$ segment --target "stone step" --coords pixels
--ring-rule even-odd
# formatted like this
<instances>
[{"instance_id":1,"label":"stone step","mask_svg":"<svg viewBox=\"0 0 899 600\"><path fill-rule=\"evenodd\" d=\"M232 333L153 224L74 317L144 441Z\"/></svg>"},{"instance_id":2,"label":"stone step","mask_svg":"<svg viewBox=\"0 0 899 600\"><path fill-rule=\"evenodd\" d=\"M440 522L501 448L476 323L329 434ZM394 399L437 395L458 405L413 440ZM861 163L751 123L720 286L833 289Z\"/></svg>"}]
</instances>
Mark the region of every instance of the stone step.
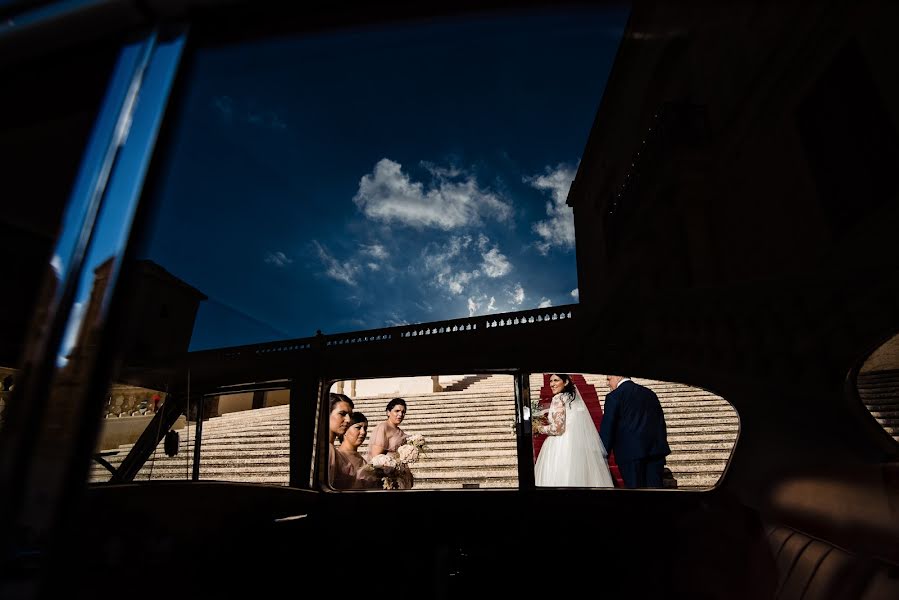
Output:
<instances>
[{"instance_id":1,"label":"stone step","mask_svg":"<svg viewBox=\"0 0 899 600\"><path fill-rule=\"evenodd\" d=\"M450 433L473 434L510 433L513 420L509 418L504 420L493 419L482 423L460 421L420 421L407 426L404 422L403 429L407 434L420 433L426 436L430 434L446 434ZM245 437L272 437L288 435L288 428L262 429L236 427L232 429L216 430L207 430L204 426L203 441L224 435L235 435ZM196 436L191 436L193 440Z\"/></svg>"},{"instance_id":2,"label":"stone step","mask_svg":"<svg viewBox=\"0 0 899 600\"><path fill-rule=\"evenodd\" d=\"M859 374L859 378L878 378L895 377L899 377L899 369L884 369L882 370L873 370L865 371Z\"/></svg>"},{"instance_id":3,"label":"stone step","mask_svg":"<svg viewBox=\"0 0 899 600\"><path fill-rule=\"evenodd\" d=\"M255 473L250 474L233 474L228 477L227 481L239 483L267 484L284 486L288 485L289 481L287 477L283 475L270 475ZM149 474L142 471L134 478L134 481L156 481L177 480L182 481L191 478L182 476L159 476L157 473ZM201 473L200 480L209 480L214 478L207 477ZM107 478L101 481L109 480Z\"/></svg>"},{"instance_id":4,"label":"stone step","mask_svg":"<svg viewBox=\"0 0 899 600\"><path fill-rule=\"evenodd\" d=\"M258 474L263 476L278 477L287 480L289 476L289 465L286 463L282 465L274 465L261 471L256 465L249 469L243 469L233 466L209 466L201 465L200 473L202 479L214 479L221 478L231 482L234 475L253 475ZM153 478L168 479L189 479L191 475L186 475L183 465L180 469L174 466L156 464L152 470Z\"/></svg>"},{"instance_id":5,"label":"stone step","mask_svg":"<svg viewBox=\"0 0 899 600\"><path fill-rule=\"evenodd\" d=\"M462 434L470 436L475 436L474 439L466 439L466 443L505 441L513 439L511 423L507 423L498 428L493 427L481 429L474 428L458 432L445 428L437 428L435 433L425 433L427 443L452 441L458 439L458 435ZM209 444L226 444L238 442L245 443L251 441L261 443L271 443L288 444L288 433L286 429L282 435L253 435L241 436L234 434L230 435L225 438L214 438L204 435L201 443L204 448ZM424 429L410 430L407 433L424 433ZM180 447L188 445L183 437ZM120 448L126 450L130 448L130 444ZM190 446L194 445L194 438L191 439Z\"/></svg>"},{"instance_id":6,"label":"stone step","mask_svg":"<svg viewBox=\"0 0 899 600\"><path fill-rule=\"evenodd\" d=\"M445 478L449 476L465 479L473 477L496 477L513 478L517 479L517 469L515 465L507 465L497 464L484 467L469 465L448 465L444 467L416 465L412 470L416 480L416 486L419 479L427 479L433 477L438 477Z\"/></svg>"},{"instance_id":7,"label":"stone step","mask_svg":"<svg viewBox=\"0 0 899 600\"><path fill-rule=\"evenodd\" d=\"M495 396L504 397L514 395L514 386L511 384L487 388L473 389L461 392L437 392L400 396L408 403L429 402L437 400L446 401L468 401L485 396ZM354 404L359 403L369 406L377 406L382 410L386 410L386 405L392 400L394 396L357 396L352 399Z\"/></svg>"},{"instance_id":8,"label":"stone step","mask_svg":"<svg viewBox=\"0 0 899 600\"><path fill-rule=\"evenodd\" d=\"M717 483L720 476L718 474L702 473L675 473L671 471L677 481L678 489L708 489L714 487Z\"/></svg>"},{"instance_id":9,"label":"stone step","mask_svg":"<svg viewBox=\"0 0 899 600\"><path fill-rule=\"evenodd\" d=\"M475 449L489 449L516 448L516 443L513 436L505 434L488 434L472 439L461 439L453 435L433 436L428 439L428 451L437 451L462 448ZM204 439L202 446L202 452L235 450L261 448L289 452L289 442L286 435L274 442L269 438L259 438L253 437L241 438L234 436L224 439L214 440ZM182 442L179 446L179 454L193 450L194 444ZM116 451L123 456L130 451L131 445L119 447ZM163 452L163 442L156 448L159 453ZM368 447L367 441L360 447L364 449Z\"/></svg>"},{"instance_id":10,"label":"stone step","mask_svg":"<svg viewBox=\"0 0 899 600\"><path fill-rule=\"evenodd\" d=\"M415 484L415 489L457 489L461 488L465 485L484 489L505 488L519 488L518 477L495 477L451 478L432 477L426 478L420 478L416 477Z\"/></svg>"},{"instance_id":11,"label":"stone step","mask_svg":"<svg viewBox=\"0 0 899 600\"><path fill-rule=\"evenodd\" d=\"M241 447L232 448L202 448L202 462L225 460L246 461L265 459L270 460L287 460L289 456L289 448L274 449L265 447L261 448ZM477 462L500 457L504 459L517 456L517 449L513 442L501 449L490 448L488 455L483 448L457 447L450 447L429 450L420 460L472 459ZM727 460L730 455L730 445L720 442L716 444L672 444L672 455L668 458L670 462L681 460ZM155 458L151 456L150 461L193 461L193 449L187 449L172 458L160 453ZM114 466L118 466L127 454L120 453L105 457L107 461ZM363 455L366 447L361 448Z\"/></svg>"},{"instance_id":12,"label":"stone step","mask_svg":"<svg viewBox=\"0 0 899 600\"><path fill-rule=\"evenodd\" d=\"M431 449L461 444L476 447L494 447L498 443L511 446L515 443L510 427L491 432L475 430L464 432L474 437L470 439L459 439L459 434L445 429L440 429L438 433L425 436ZM204 450L233 447L252 447L281 448L286 450L290 447L286 431L283 435L275 436L248 435L242 436L232 435L225 439L215 439L204 437L202 444ZM678 442L703 442L714 441L724 443L732 442L737 437L733 435L728 436L704 435L711 431L717 431L734 433L738 431L738 426L726 423L717 428L713 425L704 425L701 431L695 425L686 428L669 427L669 443ZM181 452L194 447L194 443L183 438L179 448ZM130 451L131 445L124 445L115 449L122 454ZM159 451L163 451L163 442L160 442ZM367 440L362 447L367 447Z\"/></svg>"},{"instance_id":13,"label":"stone step","mask_svg":"<svg viewBox=\"0 0 899 600\"><path fill-rule=\"evenodd\" d=\"M686 450L676 453L672 452L665 461L665 466L673 470L673 465L693 465L700 463L707 465L720 461L723 467L730 458L730 450L722 450L718 451L712 450L700 450Z\"/></svg>"},{"instance_id":14,"label":"stone step","mask_svg":"<svg viewBox=\"0 0 899 600\"><path fill-rule=\"evenodd\" d=\"M477 421L469 419L449 419L437 417L421 417L404 421L402 426L403 430L410 433L416 430L429 430L445 428L450 424L455 428L461 428L467 430L481 428L486 429L493 429L513 422L514 415L489 415L485 418ZM279 432L288 432L288 425L270 426L258 423L245 425L238 422L227 426L203 427L203 437L212 436L216 434L239 433L257 433L261 434ZM373 430L381 421L369 421L369 429Z\"/></svg>"},{"instance_id":15,"label":"stone step","mask_svg":"<svg viewBox=\"0 0 899 600\"><path fill-rule=\"evenodd\" d=\"M899 414L899 410L894 409L884 410L871 410L869 407L869 412L876 418L896 418Z\"/></svg>"},{"instance_id":16,"label":"stone step","mask_svg":"<svg viewBox=\"0 0 899 600\"><path fill-rule=\"evenodd\" d=\"M406 398L408 412L412 412L417 408L423 406L449 406L474 408L480 406L484 403L491 404L502 404L507 403L514 399L514 392L510 389L507 393L499 392L488 392L473 394L467 396L453 395L448 395L436 393L425 398ZM354 402L354 407L361 410L360 406L375 413L379 412L384 413L387 405L379 401L372 402L357 398Z\"/></svg>"},{"instance_id":17,"label":"stone step","mask_svg":"<svg viewBox=\"0 0 899 600\"><path fill-rule=\"evenodd\" d=\"M442 477L436 475L416 476L415 488L419 490L436 489L456 489L466 487L486 489L499 488L519 488L517 476L500 477L496 476ZM285 486L289 483L287 473L272 474L231 472L227 476L227 480L235 482L277 485ZM683 473L675 476L679 490L704 490L712 487L718 482L718 474ZM135 477L135 481L158 480L186 480L191 478L183 473L142 471ZM216 477L215 473L207 474L201 470L200 480L222 480L224 477ZM103 482L108 480L108 472L99 478L92 478L92 482Z\"/></svg>"},{"instance_id":18,"label":"stone step","mask_svg":"<svg viewBox=\"0 0 899 600\"><path fill-rule=\"evenodd\" d=\"M477 402L461 403L437 402L429 404L408 404L406 419L412 418L417 415L428 414L437 411L445 413L462 413L470 415L476 415L482 412L514 412L515 406L512 398L497 398L493 396L490 400L482 399ZM353 406L355 411L364 413L369 420L383 420L387 417L383 407L376 410L357 403Z\"/></svg>"},{"instance_id":19,"label":"stone step","mask_svg":"<svg viewBox=\"0 0 899 600\"><path fill-rule=\"evenodd\" d=\"M882 386L860 387L858 389L859 396L864 399L871 398L894 398L898 392L899 394L899 385L884 385Z\"/></svg>"},{"instance_id":20,"label":"stone step","mask_svg":"<svg viewBox=\"0 0 899 600\"><path fill-rule=\"evenodd\" d=\"M461 459L483 461L490 457L501 457L505 459L517 456L517 448L512 444L502 449L491 448L489 456L482 449L458 448L450 448L438 450L430 450L418 460L445 459ZM201 452L201 457L204 464L208 461L227 460L257 460L261 458L276 460L287 460L289 456L289 450L276 451L265 449L245 449L211 450L204 447ZM175 457L164 457L170 460L183 460L188 459L192 461L193 451L181 452ZM105 458L110 464L117 465L123 460L124 454ZM360 450L364 455L365 447Z\"/></svg>"},{"instance_id":21,"label":"stone step","mask_svg":"<svg viewBox=\"0 0 899 600\"><path fill-rule=\"evenodd\" d=\"M705 434L709 433L738 432L739 426L735 424L723 424L719 426L715 425L704 425L685 428L678 428L677 430L673 430L673 428L668 427L669 442L673 433L684 435Z\"/></svg>"},{"instance_id":22,"label":"stone step","mask_svg":"<svg viewBox=\"0 0 899 600\"><path fill-rule=\"evenodd\" d=\"M899 413L899 402L893 404L867 404L866 406L869 411L876 412L895 413Z\"/></svg>"},{"instance_id":23,"label":"stone step","mask_svg":"<svg viewBox=\"0 0 899 600\"><path fill-rule=\"evenodd\" d=\"M414 473L428 472L434 469L464 470L473 468L480 469L491 467L505 467L517 470L517 456L513 451L505 454L486 457L482 455L450 456L431 459L423 459L411 467ZM204 457L200 466L201 470L234 468L240 470L250 468L266 472L287 468L289 464L289 455L264 455L233 457ZM697 452L683 454L679 457L669 458L665 465L674 472L706 472L710 463L723 468L730 456L730 452ZM193 463L192 456L149 460L144 468L165 469L186 473L191 471ZM91 472L108 473L103 466L94 464Z\"/></svg>"},{"instance_id":24,"label":"stone step","mask_svg":"<svg viewBox=\"0 0 899 600\"><path fill-rule=\"evenodd\" d=\"M420 402L427 402L436 400L463 401L476 399L485 396L514 396L514 387L511 382L509 384L452 392L437 392L422 394L409 394L400 396L410 405ZM386 410L386 406L396 395L383 395L381 396L357 396L352 398L354 405L358 403L368 406L377 406L382 410Z\"/></svg>"},{"instance_id":25,"label":"stone step","mask_svg":"<svg viewBox=\"0 0 899 600\"><path fill-rule=\"evenodd\" d=\"M899 398L885 395L877 397L871 396L867 397L863 396L861 398L863 403L869 408L873 406L894 407L899 406Z\"/></svg>"}]
</instances>

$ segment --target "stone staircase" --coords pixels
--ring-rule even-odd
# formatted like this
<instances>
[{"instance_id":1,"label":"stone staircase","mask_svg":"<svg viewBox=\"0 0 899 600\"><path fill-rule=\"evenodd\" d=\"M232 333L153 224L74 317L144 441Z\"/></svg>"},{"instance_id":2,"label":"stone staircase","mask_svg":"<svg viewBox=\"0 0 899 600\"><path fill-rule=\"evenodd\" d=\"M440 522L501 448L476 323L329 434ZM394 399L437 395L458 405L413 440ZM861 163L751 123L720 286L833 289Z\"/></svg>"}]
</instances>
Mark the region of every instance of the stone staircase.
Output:
<instances>
[{"instance_id":1,"label":"stone staircase","mask_svg":"<svg viewBox=\"0 0 899 600\"><path fill-rule=\"evenodd\" d=\"M458 378L447 385L443 385L443 392L450 392L463 391L473 384L491 377L491 375L481 374L483 375L470 375Z\"/></svg>"},{"instance_id":2,"label":"stone staircase","mask_svg":"<svg viewBox=\"0 0 899 600\"><path fill-rule=\"evenodd\" d=\"M452 385L456 390L403 396L408 403L408 412L402 427L409 434L422 433L428 442L428 452L413 467L416 489L475 487L488 488L518 487L516 443L513 433L514 415L513 377L506 375L481 375L461 378ZM736 412L722 399L707 392L683 385L637 379L640 383L652 388L659 396L665 411L672 454L667 461L681 489L704 489L714 485L723 471L737 435L738 423ZM200 479L277 484L287 485L289 474L288 405L231 413L204 421ZM165 456L162 442L135 479L190 479L193 457L194 423L180 431L180 448L177 457ZM355 407L368 417L371 430L385 418L385 406L393 394L355 398ZM104 458L114 466L118 466L132 446L124 445L110 451ZM603 375L586 375L587 382L596 386L600 401L608 391ZM91 471L91 482L108 481L110 473L96 462ZM543 382L542 374L535 374L530 381L532 394L538 394ZM367 440L360 451L367 451Z\"/></svg>"},{"instance_id":3,"label":"stone staircase","mask_svg":"<svg viewBox=\"0 0 899 600\"><path fill-rule=\"evenodd\" d=\"M289 479L289 405L230 413L207 420L203 423L200 478L240 482L287 484ZM179 453L174 457L168 457L161 442L134 480L180 480L191 479L196 424L192 422L178 431L180 436ZM127 444L114 449L103 458L117 468L134 444ZM108 481L111 473L95 461L91 470L91 481Z\"/></svg>"},{"instance_id":4,"label":"stone staircase","mask_svg":"<svg viewBox=\"0 0 899 600\"><path fill-rule=\"evenodd\" d=\"M404 396L409 409L401 428L409 434L419 433L425 436L429 451L413 467L416 489L427 489L469 487L496 488L518 486L516 443L514 435L514 379L507 375L480 375L467 377L438 393ZM370 431L386 418L386 405L394 395L355 398L355 409L364 413L369 420ZM368 444L367 439L360 451L366 453Z\"/></svg>"},{"instance_id":5,"label":"stone staircase","mask_svg":"<svg viewBox=\"0 0 899 600\"><path fill-rule=\"evenodd\" d=\"M857 380L857 386L860 398L875 419L895 440L899 443L899 370L882 370L859 373Z\"/></svg>"}]
</instances>

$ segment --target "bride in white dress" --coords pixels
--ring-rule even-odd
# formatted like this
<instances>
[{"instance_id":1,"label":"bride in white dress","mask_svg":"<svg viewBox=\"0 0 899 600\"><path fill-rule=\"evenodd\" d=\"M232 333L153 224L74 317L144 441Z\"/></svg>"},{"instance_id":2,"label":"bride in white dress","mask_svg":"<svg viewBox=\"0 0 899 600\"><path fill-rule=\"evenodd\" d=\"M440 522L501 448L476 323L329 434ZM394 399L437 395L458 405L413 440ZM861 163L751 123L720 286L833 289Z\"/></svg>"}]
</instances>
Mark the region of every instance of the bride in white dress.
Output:
<instances>
[{"instance_id":1,"label":"bride in white dress","mask_svg":"<svg viewBox=\"0 0 899 600\"><path fill-rule=\"evenodd\" d=\"M568 374L552 374L549 380L550 387L554 395L547 416L547 424L537 426L538 432L548 436L541 448L535 467L536 486L559 487L615 487L606 459L607 454L585 403Z\"/></svg>"}]
</instances>

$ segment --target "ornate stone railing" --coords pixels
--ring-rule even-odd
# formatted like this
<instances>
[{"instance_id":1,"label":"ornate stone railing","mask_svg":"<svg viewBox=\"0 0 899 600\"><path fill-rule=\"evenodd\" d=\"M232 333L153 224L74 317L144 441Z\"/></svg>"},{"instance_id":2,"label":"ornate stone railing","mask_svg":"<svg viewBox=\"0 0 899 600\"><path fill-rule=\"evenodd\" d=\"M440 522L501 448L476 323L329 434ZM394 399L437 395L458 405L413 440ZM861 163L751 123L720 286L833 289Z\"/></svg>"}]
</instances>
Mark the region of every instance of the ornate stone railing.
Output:
<instances>
[{"instance_id":1,"label":"ornate stone railing","mask_svg":"<svg viewBox=\"0 0 899 600\"><path fill-rule=\"evenodd\" d=\"M430 336L487 331L510 327L533 326L575 318L577 314L577 305L563 305L563 306L489 315L482 315L465 318L355 332L325 335L320 333L316 336L275 342L269 342L251 345L193 352L192 355L201 356L213 355L225 359L234 359L271 354L298 353L317 348L335 348L343 346L370 343L394 342Z\"/></svg>"},{"instance_id":2,"label":"ornate stone railing","mask_svg":"<svg viewBox=\"0 0 899 600\"><path fill-rule=\"evenodd\" d=\"M533 325L574 318L576 313L577 305L564 305L564 306L492 315L482 315L464 318L411 325L406 325L383 329L343 334L324 336L326 347L371 342L378 342L440 335L466 333L477 331L484 331L501 327Z\"/></svg>"}]
</instances>

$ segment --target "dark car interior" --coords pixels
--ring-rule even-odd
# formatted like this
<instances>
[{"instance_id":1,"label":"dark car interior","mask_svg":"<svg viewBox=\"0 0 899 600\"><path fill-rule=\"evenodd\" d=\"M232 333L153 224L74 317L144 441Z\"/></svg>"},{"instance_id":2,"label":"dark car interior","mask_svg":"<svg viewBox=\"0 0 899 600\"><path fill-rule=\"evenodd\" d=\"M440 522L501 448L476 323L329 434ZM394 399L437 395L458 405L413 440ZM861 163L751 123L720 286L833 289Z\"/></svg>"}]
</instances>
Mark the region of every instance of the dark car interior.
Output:
<instances>
[{"instance_id":1,"label":"dark car interior","mask_svg":"<svg viewBox=\"0 0 899 600\"><path fill-rule=\"evenodd\" d=\"M42 598L70 594L94 598L384 594L444 598L493 594L516 599L580 593L601 598L765 598L818 600L899 598L899 186L898 5L875 1L807 3L637 1L626 5L626 22L566 200L573 213L578 291L575 304L299 337L188 348L198 306L214 294L147 261L148 248L161 245L163 208L189 219L187 205L165 202L179 165L204 166L180 133L196 118L189 105L210 56L273 40L324 39L353 28L410 27L620 6L602 3L434 3L118 2L96 3L11 2L0 8L0 67L5 83L0 140L8 172L0 240L7 277L0 299L0 400L0 598ZM690 386L725 399L739 417L716 484L696 489L566 489L535 486L530 406L536 376L554 369L575 373L620 373ZM359 492L338 491L328 484L327 399L338 383L436 374L507 375L510 485ZM201 473L201 452L226 418L223 397L244 394L254 410L277 391L285 397L282 483L260 483ZM159 391L127 416L145 423L116 453L97 450L120 388ZM143 480L164 446L184 476ZM574 80L544 82L573 94L596 73L585 65ZM81 329L69 334L75 304L84 312ZM110 260L92 262L95 250L108 239ZM250 152L223 138L214 140L227 153ZM277 229L278 214L260 214L265 227ZM241 210L263 205L249 193ZM102 132L111 142L95 151Z\"/></svg>"}]
</instances>

